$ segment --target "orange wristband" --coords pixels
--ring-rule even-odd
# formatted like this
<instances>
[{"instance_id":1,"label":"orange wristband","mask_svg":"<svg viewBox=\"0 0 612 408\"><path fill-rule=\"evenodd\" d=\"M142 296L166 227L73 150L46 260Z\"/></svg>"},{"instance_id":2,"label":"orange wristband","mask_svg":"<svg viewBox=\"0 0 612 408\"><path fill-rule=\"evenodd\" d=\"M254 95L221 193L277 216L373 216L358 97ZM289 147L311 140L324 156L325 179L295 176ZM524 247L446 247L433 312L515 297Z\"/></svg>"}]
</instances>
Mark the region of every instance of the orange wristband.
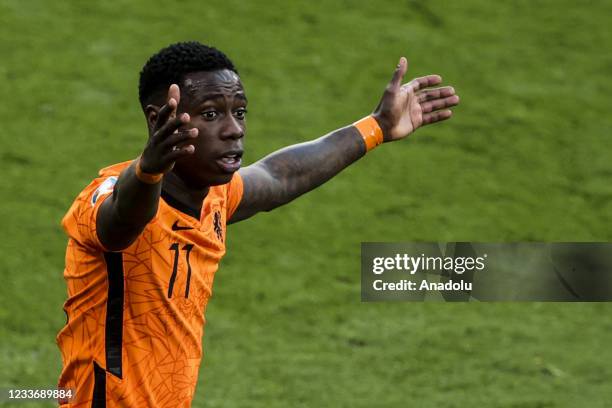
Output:
<instances>
[{"instance_id":1,"label":"orange wristband","mask_svg":"<svg viewBox=\"0 0 612 408\"><path fill-rule=\"evenodd\" d=\"M140 166L140 157L139 157L136 164L135 169L135 173L137 178L142 182L148 184L156 184L160 182L163 177L163 173L154 174L148 173L143 172Z\"/></svg>"},{"instance_id":2,"label":"orange wristband","mask_svg":"<svg viewBox=\"0 0 612 408\"><path fill-rule=\"evenodd\" d=\"M382 130L373 116L369 115L369 116L359 120L353 124L359 131L365 143L366 147L366 152L368 152L382 143L383 143L383 134Z\"/></svg>"}]
</instances>

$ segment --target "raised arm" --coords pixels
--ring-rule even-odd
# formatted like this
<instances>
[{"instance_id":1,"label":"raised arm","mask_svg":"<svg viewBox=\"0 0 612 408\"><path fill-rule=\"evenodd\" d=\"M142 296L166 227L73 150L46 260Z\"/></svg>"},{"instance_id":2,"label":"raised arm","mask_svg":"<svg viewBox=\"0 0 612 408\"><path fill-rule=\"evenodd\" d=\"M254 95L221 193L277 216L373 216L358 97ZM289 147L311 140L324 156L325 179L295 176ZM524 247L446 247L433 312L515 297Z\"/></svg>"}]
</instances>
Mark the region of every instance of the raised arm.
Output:
<instances>
[{"instance_id":1,"label":"raised arm","mask_svg":"<svg viewBox=\"0 0 612 408\"><path fill-rule=\"evenodd\" d=\"M175 161L194 152L194 145L183 143L198 136L198 129L177 130L182 126L190 122L190 116L186 113L177 116L176 112L180 97L180 92L177 85L172 85L169 90L167 104L159 109L156 121L151 130L151 135L141 156L122 172L118 179L111 196L106 199L99 208L96 223L97 234L101 242L108 250L117 251L128 247L138 236L155 215L158 207L162 183L162 176L173 168ZM173 148L178 144L185 145L180 148Z\"/></svg>"},{"instance_id":2,"label":"raised arm","mask_svg":"<svg viewBox=\"0 0 612 408\"><path fill-rule=\"evenodd\" d=\"M364 155L367 150L364 136L354 124L334 131L318 139L284 148L239 171L244 181L244 191L242 201L229 222L235 222L245 219L261 211L268 211L287 203L322 184ZM448 119L452 113L448 108L458 104L459 98L452 87L428 88L441 83L442 79L439 75L430 75L414 79L402 86L402 81L407 69L407 60L402 57L376 109L371 115L382 132L384 143L403 139L419 127Z\"/></svg>"}]
</instances>

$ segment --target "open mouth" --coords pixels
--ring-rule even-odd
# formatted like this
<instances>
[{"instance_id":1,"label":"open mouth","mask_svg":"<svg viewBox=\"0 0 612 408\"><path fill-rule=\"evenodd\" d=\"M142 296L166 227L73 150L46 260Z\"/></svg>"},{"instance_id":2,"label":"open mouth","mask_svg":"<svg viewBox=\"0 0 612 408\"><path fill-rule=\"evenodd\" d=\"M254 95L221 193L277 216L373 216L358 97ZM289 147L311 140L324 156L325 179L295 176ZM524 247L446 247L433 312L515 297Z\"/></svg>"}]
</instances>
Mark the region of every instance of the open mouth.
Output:
<instances>
[{"instance_id":1,"label":"open mouth","mask_svg":"<svg viewBox=\"0 0 612 408\"><path fill-rule=\"evenodd\" d=\"M234 151L230 151L225 153L217 159L217 162L223 171L228 173L232 173L236 171L240 168L241 164L241 159L243 152L241 151L238 150Z\"/></svg>"}]
</instances>

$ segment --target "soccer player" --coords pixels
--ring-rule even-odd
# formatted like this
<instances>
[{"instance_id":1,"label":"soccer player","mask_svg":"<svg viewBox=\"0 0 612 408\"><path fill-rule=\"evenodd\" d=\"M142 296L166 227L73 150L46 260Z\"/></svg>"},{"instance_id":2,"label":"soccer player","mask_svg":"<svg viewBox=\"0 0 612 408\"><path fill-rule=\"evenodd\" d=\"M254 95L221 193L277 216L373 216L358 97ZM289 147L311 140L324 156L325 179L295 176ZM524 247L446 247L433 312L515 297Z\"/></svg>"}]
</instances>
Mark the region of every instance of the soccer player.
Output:
<instances>
[{"instance_id":1,"label":"soccer player","mask_svg":"<svg viewBox=\"0 0 612 408\"><path fill-rule=\"evenodd\" d=\"M141 155L134 160L106 167L79 195L61 222L69 237L64 275L68 288L68 299L64 306L68 321L56 338L64 360L59 386L74 389L75 397L63 406L80 407L189 407L193 397L202 356L202 340L206 307L211 294L214 275L225 252L226 225L278 207L317 187L382 143L403 139L419 127L451 118L450 109L460 101L452 87L429 88L442 82L438 75L429 75L401 84L407 69L407 60L402 57L374 112L363 119L312 141L284 148L240 170L246 128L247 98L234 64L219 50L193 41L170 45L151 57L140 73L139 98L148 125L149 137Z\"/></svg>"}]
</instances>

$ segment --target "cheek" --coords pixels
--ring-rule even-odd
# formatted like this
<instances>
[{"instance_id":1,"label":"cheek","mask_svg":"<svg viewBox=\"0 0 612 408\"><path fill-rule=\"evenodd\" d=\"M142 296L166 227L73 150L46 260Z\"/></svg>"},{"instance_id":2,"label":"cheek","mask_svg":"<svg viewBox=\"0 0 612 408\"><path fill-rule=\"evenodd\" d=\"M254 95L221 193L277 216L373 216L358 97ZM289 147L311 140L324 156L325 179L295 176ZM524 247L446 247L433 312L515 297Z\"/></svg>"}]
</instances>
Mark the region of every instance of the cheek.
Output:
<instances>
[{"instance_id":1,"label":"cheek","mask_svg":"<svg viewBox=\"0 0 612 408\"><path fill-rule=\"evenodd\" d=\"M199 136L193 143L195 147L195 151L194 155L197 157L204 158L210 156L212 152L211 151L211 145L209 141L207 138Z\"/></svg>"},{"instance_id":2,"label":"cheek","mask_svg":"<svg viewBox=\"0 0 612 408\"><path fill-rule=\"evenodd\" d=\"M194 144L195 148L195 152L191 156L193 161L201 168L210 170L217 167L214 163L220 151L219 146L216 146L214 138L209 135L203 135L203 137L199 137L196 139Z\"/></svg>"},{"instance_id":3,"label":"cheek","mask_svg":"<svg viewBox=\"0 0 612 408\"><path fill-rule=\"evenodd\" d=\"M212 130L210 126L205 126L199 125L197 127L198 131L198 135L195 139L191 139L196 149L196 155L204 155L211 151L212 142L214 138Z\"/></svg>"}]
</instances>

